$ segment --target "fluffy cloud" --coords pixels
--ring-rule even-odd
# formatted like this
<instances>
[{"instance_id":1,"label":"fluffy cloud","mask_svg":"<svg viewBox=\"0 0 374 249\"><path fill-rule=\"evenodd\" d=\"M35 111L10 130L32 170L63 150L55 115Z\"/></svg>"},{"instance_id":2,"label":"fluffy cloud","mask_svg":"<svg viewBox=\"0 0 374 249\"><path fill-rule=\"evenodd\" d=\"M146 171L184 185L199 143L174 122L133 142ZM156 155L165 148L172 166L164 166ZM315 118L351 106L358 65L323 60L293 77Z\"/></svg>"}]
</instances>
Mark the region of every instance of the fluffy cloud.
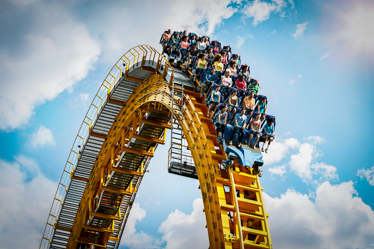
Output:
<instances>
[{"instance_id":1,"label":"fluffy cloud","mask_svg":"<svg viewBox=\"0 0 374 249\"><path fill-rule=\"evenodd\" d=\"M241 47L245 42L246 38L244 37L237 36L238 39L236 45L238 48L242 48Z\"/></svg>"},{"instance_id":2,"label":"fluffy cloud","mask_svg":"<svg viewBox=\"0 0 374 249\"><path fill-rule=\"evenodd\" d=\"M43 147L49 145L55 145L55 141L51 130L43 126L41 126L35 133L31 135L31 143L33 147Z\"/></svg>"},{"instance_id":3,"label":"fluffy cloud","mask_svg":"<svg viewBox=\"0 0 374 249\"><path fill-rule=\"evenodd\" d=\"M37 4L27 9L28 13L38 18L34 18L31 26L25 25L29 28L25 33L16 38L19 39L16 48L11 48L3 47L0 51L0 73L1 77L0 106L0 129L11 129L26 123L30 117L34 112L36 106L54 98L60 93L85 77L92 65L97 59L100 52L99 44L90 36L84 24L81 23L69 13L64 7L57 4L53 5L49 4ZM15 14L15 18L20 17L23 7Z\"/></svg>"},{"instance_id":4,"label":"fluffy cloud","mask_svg":"<svg viewBox=\"0 0 374 249\"><path fill-rule=\"evenodd\" d=\"M282 160L289 151L291 149L295 148L299 146L299 143L297 139L293 138L290 138L283 141L281 140L279 141L275 140L271 145L269 148L269 152L264 154L263 153L263 158L266 165L270 165L278 162Z\"/></svg>"},{"instance_id":5,"label":"fluffy cloud","mask_svg":"<svg viewBox=\"0 0 374 249\"><path fill-rule=\"evenodd\" d=\"M162 0L158 1L148 0L137 2L136 1L127 3L125 13L123 7L123 1L112 1L110 5L103 2L98 2L94 5L88 6L88 11L93 14L84 17L85 22L89 26L90 30L96 37L100 37L100 41L102 49L102 56L100 61L111 64L130 48L140 44L148 44L159 50L160 46L158 43L162 33L169 28L173 30L181 31L185 29L189 32L195 32L201 35L211 35L217 27L226 19L232 16L238 10L230 6L232 0L215 0L202 2L198 0L184 1L174 1ZM132 26L133 20L139 19L140 12L144 21ZM97 15L111 17L103 19L97 18ZM125 25L113 25L113 23L122 23ZM131 39L128 38L131 33Z\"/></svg>"},{"instance_id":6,"label":"fluffy cloud","mask_svg":"<svg viewBox=\"0 0 374 249\"><path fill-rule=\"evenodd\" d=\"M202 199L199 198L194 200L193 205L193 212L189 215L184 213L177 210L170 214L166 220L160 225L159 232L164 234L162 238L167 243L164 249L201 248L208 248L209 244L207 231L205 227L206 223L205 215L203 211L203 204Z\"/></svg>"},{"instance_id":7,"label":"fluffy cloud","mask_svg":"<svg viewBox=\"0 0 374 249\"><path fill-rule=\"evenodd\" d=\"M146 211L140 207L139 203L134 203L121 241L121 246L125 246L127 248L145 248L154 249L163 248L167 249L200 248L208 248L209 244L207 231L205 227L206 223L205 215L203 211L203 203L201 198L199 198L194 200L193 205L193 210L190 214L186 214L176 209L174 212L170 213L166 220L162 222L159 228L159 233L163 234L161 239L158 239L141 231L139 232L135 229L136 224L144 219L146 215Z\"/></svg>"},{"instance_id":8,"label":"fluffy cloud","mask_svg":"<svg viewBox=\"0 0 374 249\"><path fill-rule=\"evenodd\" d=\"M303 23L295 25L297 26L297 29L295 33L291 35L294 36L296 38L301 37L306 29L307 29L307 24L308 26L309 22L305 22Z\"/></svg>"},{"instance_id":9,"label":"fluffy cloud","mask_svg":"<svg viewBox=\"0 0 374 249\"><path fill-rule=\"evenodd\" d=\"M312 174L311 171L311 164L313 159L316 152L315 146L311 145L312 144L304 143L299 149L299 153L291 156L291 159L289 164L291 168L291 170L295 172L298 176L302 178L311 179Z\"/></svg>"},{"instance_id":10,"label":"fluffy cloud","mask_svg":"<svg viewBox=\"0 0 374 249\"><path fill-rule=\"evenodd\" d=\"M371 186L374 186L374 166L369 169L365 169L363 168L358 170L357 174L361 179L366 178L366 179Z\"/></svg>"},{"instance_id":11,"label":"fluffy cloud","mask_svg":"<svg viewBox=\"0 0 374 249\"><path fill-rule=\"evenodd\" d=\"M268 170L271 174L272 175L276 175L283 176L286 172L286 166L284 165L280 166L278 166L271 168L268 169Z\"/></svg>"},{"instance_id":12,"label":"fluffy cloud","mask_svg":"<svg viewBox=\"0 0 374 249\"><path fill-rule=\"evenodd\" d=\"M351 13L346 13L342 12L341 15L344 20L345 27L341 30L339 34L339 38L345 41L349 41L350 48L352 48L356 51L368 52L374 55L374 30L367 27L368 23L374 23L374 5L369 1L365 5L363 0L361 4L357 4L352 8L347 8Z\"/></svg>"},{"instance_id":13,"label":"fluffy cloud","mask_svg":"<svg viewBox=\"0 0 374 249\"><path fill-rule=\"evenodd\" d=\"M254 2L249 2L245 7L244 5L244 9L243 13L249 18L254 18L253 23L254 26L257 26L257 24L266 20L267 20L272 12L280 12L285 5L285 4L284 0L274 0L270 2L267 2L259 0L255 0Z\"/></svg>"},{"instance_id":14,"label":"fluffy cloud","mask_svg":"<svg viewBox=\"0 0 374 249\"><path fill-rule=\"evenodd\" d=\"M189 22L192 28L197 28L201 24L206 22L207 24L201 31L209 35L213 33L216 26L220 24L222 20L231 17L237 10L227 5L229 5L232 1L230 0L219 0L205 1L202 5L202 2L198 0L193 0L193 9L195 10L190 12L190 17L188 17Z\"/></svg>"},{"instance_id":15,"label":"fluffy cloud","mask_svg":"<svg viewBox=\"0 0 374 249\"><path fill-rule=\"evenodd\" d=\"M282 161L290 152L294 153L290 157L289 162L281 166L270 168L267 170L273 175L283 176L286 172L286 167L290 167L291 171L293 172L305 181L309 181L313 180L313 176L319 177L313 181L317 183L325 180L338 179L337 170L335 166L328 165L322 162L320 163L314 162L316 158L321 155L314 144L306 143L300 143L296 138L290 138L285 140L275 141L271 144L268 153L263 154L263 159L266 165L270 165ZM315 144L325 141L321 136L313 136L305 139L314 143Z\"/></svg>"},{"instance_id":16,"label":"fluffy cloud","mask_svg":"<svg viewBox=\"0 0 374 249\"><path fill-rule=\"evenodd\" d=\"M326 179L337 179L338 175L336 174L336 170L337 170L335 166L327 165L324 163L312 163L315 157L318 157L319 154L315 146L308 143L304 143L300 145L298 153L291 156L291 159L289 163L291 170L297 174L301 178L304 180L311 180L313 175L319 175Z\"/></svg>"},{"instance_id":17,"label":"fluffy cloud","mask_svg":"<svg viewBox=\"0 0 374 249\"><path fill-rule=\"evenodd\" d=\"M80 99L83 103L87 101L89 97L89 94L83 93L82 92L79 96Z\"/></svg>"},{"instance_id":18,"label":"fluffy cloud","mask_svg":"<svg viewBox=\"0 0 374 249\"><path fill-rule=\"evenodd\" d=\"M314 144L318 144L326 141L325 140L323 137L317 136L310 136L304 139L311 142L313 142Z\"/></svg>"},{"instance_id":19,"label":"fluffy cloud","mask_svg":"<svg viewBox=\"0 0 374 249\"><path fill-rule=\"evenodd\" d=\"M292 10L293 9L295 8L295 4L294 0L288 0L288 2L291 6Z\"/></svg>"},{"instance_id":20,"label":"fluffy cloud","mask_svg":"<svg viewBox=\"0 0 374 249\"><path fill-rule=\"evenodd\" d=\"M15 162L7 162L0 159L0 199L4 201L0 201L0 231L0 240L2 244L2 248L38 248L52 200L56 189L56 183L51 181L41 174L37 165L29 158L22 156L18 156Z\"/></svg>"},{"instance_id":21,"label":"fluffy cloud","mask_svg":"<svg viewBox=\"0 0 374 249\"><path fill-rule=\"evenodd\" d=\"M338 179L338 177L337 172L336 174L337 168L334 166L328 165L324 163L316 163L311 166L311 167L314 171L314 174L321 174L324 179Z\"/></svg>"},{"instance_id":22,"label":"fluffy cloud","mask_svg":"<svg viewBox=\"0 0 374 249\"><path fill-rule=\"evenodd\" d=\"M155 249L160 248L160 241L145 233L143 231L137 232L135 227L137 223L142 221L146 216L146 210L140 207L140 203L134 203L131 210L121 241L121 245L129 248L140 249Z\"/></svg>"},{"instance_id":23,"label":"fluffy cloud","mask_svg":"<svg viewBox=\"0 0 374 249\"><path fill-rule=\"evenodd\" d=\"M140 44L148 44L158 47L158 40L162 32L168 28L175 30L187 29L202 34L212 34L216 26L221 24L223 20L232 16L237 10L230 6L232 0L216 0L208 1L203 4L198 0L180 2L163 0L157 2L150 0L126 3L126 10L123 9L123 1L112 1L110 5L105 2L98 2L88 5L84 5L76 3L20 0L4 6L9 10L3 11L0 18L14 25L6 25L11 28L2 31L7 41L1 43L0 60L1 90L0 95L0 129L6 130L13 129L26 123L33 114L37 106L49 100L53 100L56 96L66 89L71 90L73 85L86 77L89 71L101 54L100 64L111 65L124 53L130 48ZM140 13L143 21L133 25L133 21L139 18ZM85 8L83 12L90 15L80 14L80 8ZM17 22L22 19L22 24Z\"/></svg>"},{"instance_id":24,"label":"fluffy cloud","mask_svg":"<svg viewBox=\"0 0 374 249\"><path fill-rule=\"evenodd\" d=\"M328 182L325 182L317 188L315 202L312 201L309 196L297 192L293 190L289 190L279 198L272 198L264 194L267 210L270 215L269 222L274 248L285 248L289 249L298 248L308 249L321 248L337 249L346 248L367 248L374 235L374 213L372 209L363 202L361 198L355 197L357 193L353 186L353 182L345 182L338 185L332 185Z\"/></svg>"}]
</instances>

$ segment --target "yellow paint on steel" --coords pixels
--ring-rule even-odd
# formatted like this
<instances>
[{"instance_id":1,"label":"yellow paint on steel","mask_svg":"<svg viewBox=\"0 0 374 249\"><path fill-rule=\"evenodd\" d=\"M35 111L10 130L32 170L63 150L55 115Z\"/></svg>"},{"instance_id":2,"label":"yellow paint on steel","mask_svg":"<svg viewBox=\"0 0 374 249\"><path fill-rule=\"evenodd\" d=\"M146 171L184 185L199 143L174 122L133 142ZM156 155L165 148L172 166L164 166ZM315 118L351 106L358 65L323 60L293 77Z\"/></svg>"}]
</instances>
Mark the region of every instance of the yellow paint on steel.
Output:
<instances>
[{"instance_id":1,"label":"yellow paint on steel","mask_svg":"<svg viewBox=\"0 0 374 249\"><path fill-rule=\"evenodd\" d=\"M91 127L93 123L93 120L89 117L86 115L85 118L89 119L91 122Z\"/></svg>"},{"instance_id":2,"label":"yellow paint on steel","mask_svg":"<svg viewBox=\"0 0 374 249\"><path fill-rule=\"evenodd\" d=\"M102 107L104 101L103 98L96 94L96 97L100 98L101 102L101 105L100 106Z\"/></svg>"},{"instance_id":3,"label":"yellow paint on steel","mask_svg":"<svg viewBox=\"0 0 374 249\"><path fill-rule=\"evenodd\" d=\"M263 218L268 236L268 243L270 246L271 249L273 247L271 237L270 230L268 222L268 214L267 214L265 205L264 205L264 200L262 192L263 188L261 187L259 187L259 190L260 202L263 203L262 207L263 209ZM260 186L260 180L258 179L257 178L258 186Z\"/></svg>"},{"instance_id":4,"label":"yellow paint on steel","mask_svg":"<svg viewBox=\"0 0 374 249\"><path fill-rule=\"evenodd\" d=\"M102 151L104 152L107 147L117 143L120 139L120 133L116 131L123 128L132 122L131 118L133 115L134 111L149 103L157 102L163 104L171 110L171 98L169 84L159 75L155 75L146 83L140 84L139 86L129 98L125 105L120 112L121 115L117 117L116 126L111 128L109 132L108 139L103 143ZM195 162L200 162L201 167L197 166L197 171L203 176L204 166L208 172L213 170L211 157L202 157L203 154L210 155L210 150L207 145L206 137L202 134L197 137L198 131L194 123L200 123L199 118L195 113L194 107L191 100L187 99L186 104L186 108L192 111L184 111L185 120L192 120L195 122L190 122L184 121L184 132L189 143L194 145L191 149ZM204 185L205 180L209 182L214 179L200 177L204 180L201 185L207 186L203 189L207 192L203 197L205 205L205 210L210 210L213 212L207 212L210 242L213 248L220 248L220 243L223 243L223 234L218 232L217 228L219 227L216 221L217 212L215 212L216 208L213 208L214 204L214 199L219 199L208 192L212 192L212 188L207 189L208 185ZM81 230L86 221L86 215L78 216L76 218L74 226L69 241L68 248L75 248L75 241L80 235ZM90 191L86 188L77 214L84 214L88 210L86 205L94 195L93 191ZM94 167L98 169L105 166L110 157L107 153L99 152L98 162ZM89 182L87 186L91 189L95 189L94 185ZM95 177L90 176L90 181L96 180ZM214 166L219 166L216 161Z\"/></svg>"},{"instance_id":5,"label":"yellow paint on steel","mask_svg":"<svg viewBox=\"0 0 374 249\"><path fill-rule=\"evenodd\" d=\"M195 105L197 94L191 93L184 96L183 119L183 133L188 143L198 176L204 204L210 248L240 248L238 240L230 234L230 229L228 211L236 211L236 224L240 224L241 218L255 216L254 221L263 223L265 232L255 231L260 237L256 237L255 241L249 240L243 236L245 248L272 248L270 233L268 227L266 213L259 183L258 176L233 172L232 177L240 180L247 179L252 183L245 187L242 182L232 181L237 189L258 189L256 196L259 200L258 203L249 205L257 209L250 214L243 210L235 210L234 206L227 204L224 189L224 183L231 185L230 180L221 176L221 171L218 160L222 160L225 156L216 153L214 142L215 136L211 134L212 129L208 122L203 120L207 108L202 105ZM82 229L89 229L106 233L105 238L109 240L109 236L113 229L114 223L108 228L99 228L86 225L91 203L98 190L111 191L101 187L104 175L109 175L114 169L114 156L107 151L120 141L125 142L130 140L133 133L126 129L131 124L133 129L140 126L143 121L140 116L152 106L159 111L162 105L170 110L172 101L170 90L173 74L168 82L166 82L166 73L169 68L173 69L165 58L152 47L146 45L138 48L143 52L142 60L146 60L149 51L149 57L154 63L156 54L159 54L156 68L160 68L160 64L164 64L164 75L153 74L139 85L125 103L116 119L116 125L111 128L98 156L82 198L69 239L67 248L76 248ZM133 186L133 180L128 189L122 194L127 194L137 190L137 186ZM125 67L135 66L135 56L133 61L129 60L125 54L119 59L125 61L123 57L130 61ZM243 234L248 235L253 229L243 227ZM239 203L239 197L237 207L246 204L247 199ZM106 78L103 82L109 83L112 89L117 82L110 84ZM97 116L88 116L89 112L85 117L91 120ZM155 146L148 151L153 154ZM60 201L62 207L62 200L55 197L54 200ZM141 166L139 175L142 175L143 167ZM45 239L50 240L43 235L42 243ZM134 55L129 49L128 53ZM145 55L143 50L148 51ZM74 142L73 147L77 145Z\"/></svg>"},{"instance_id":6,"label":"yellow paint on steel","mask_svg":"<svg viewBox=\"0 0 374 249\"><path fill-rule=\"evenodd\" d=\"M138 55L137 59L137 63L138 65L139 61L140 54L136 49L135 47L134 50Z\"/></svg>"},{"instance_id":7,"label":"yellow paint on steel","mask_svg":"<svg viewBox=\"0 0 374 249\"><path fill-rule=\"evenodd\" d=\"M98 89L97 94L101 92L103 88L106 88L106 94L111 91L117 82L118 81L114 80L112 85L109 78L117 74L118 66L121 61L124 61L126 64L126 69L128 69L131 64L131 60L128 59L126 55L130 54L128 50L116 63L115 63L110 71L103 81L101 87ZM78 134L81 132L83 127L87 122L84 122L86 118L90 120L92 126L93 122L93 118L94 120L99 112L94 113L90 113L91 108L89 108L81 125L79 129ZM61 211L61 206L56 208L55 208L55 200L58 200L57 196L59 195L58 188L57 188L55 193L55 197L53 200L49 213L57 214ZM78 135L76 138L72 146L71 151L65 164L65 169L68 169L70 163L74 168L74 163L68 162L73 149L79 145L83 145L77 141ZM53 234L53 231L47 229L47 225L46 225L43 233L43 237L47 236L51 238ZM70 182L70 178L68 179L64 178L64 174L62 174L60 178L60 182L64 182L67 186ZM146 50L146 54L153 51L149 46L145 45L141 47ZM43 240L42 238L39 248L45 248L50 246L48 245L43 245ZM81 134L83 137L88 136L88 132L84 133L86 134ZM162 56L160 53L159 55L160 59ZM127 64L124 58L128 60ZM105 83L109 84L109 88ZM50 242L50 239L47 240ZM168 63L167 61L164 63Z\"/></svg>"},{"instance_id":8,"label":"yellow paint on steel","mask_svg":"<svg viewBox=\"0 0 374 249\"><path fill-rule=\"evenodd\" d=\"M122 75L122 70L117 64L115 65L120 71L120 78ZM116 78L113 76L115 79L116 82Z\"/></svg>"},{"instance_id":9,"label":"yellow paint on steel","mask_svg":"<svg viewBox=\"0 0 374 249\"><path fill-rule=\"evenodd\" d=\"M129 52L133 55L134 59L134 62L135 62L136 57L132 51L130 49ZM133 63L132 67L134 68L135 67L135 63L134 63Z\"/></svg>"}]
</instances>

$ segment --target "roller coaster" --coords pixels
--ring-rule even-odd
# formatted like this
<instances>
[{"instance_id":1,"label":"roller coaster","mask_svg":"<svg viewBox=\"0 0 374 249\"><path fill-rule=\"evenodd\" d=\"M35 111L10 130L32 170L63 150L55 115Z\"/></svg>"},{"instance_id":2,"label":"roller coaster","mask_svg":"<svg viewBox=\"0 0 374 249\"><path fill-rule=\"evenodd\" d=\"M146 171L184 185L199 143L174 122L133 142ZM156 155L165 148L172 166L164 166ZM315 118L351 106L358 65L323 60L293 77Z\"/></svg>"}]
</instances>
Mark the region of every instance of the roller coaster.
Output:
<instances>
[{"instance_id":1,"label":"roller coaster","mask_svg":"<svg viewBox=\"0 0 374 249\"><path fill-rule=\"evenodd\" d=\"M261 176L262 156L258 145L253 148L235 143L235 139L229 139L222 136L209 116L206 101L214 86L209 87L206 95L198 93L201 77L196 79L189 68L167 59L154 48L148 45L139 45L126 52L114 65L100 86L83 120L65 165L47 220L39 248L118 248L136 195L151 160L159 144L164 145L167 129L171 132L171 146L168 152L168 172L186 177L198 179L203 201L210 248L238 248L242 249L263 248L273 248L268 223L268 219L259 178Z\"/></svg>"}]
</instances>

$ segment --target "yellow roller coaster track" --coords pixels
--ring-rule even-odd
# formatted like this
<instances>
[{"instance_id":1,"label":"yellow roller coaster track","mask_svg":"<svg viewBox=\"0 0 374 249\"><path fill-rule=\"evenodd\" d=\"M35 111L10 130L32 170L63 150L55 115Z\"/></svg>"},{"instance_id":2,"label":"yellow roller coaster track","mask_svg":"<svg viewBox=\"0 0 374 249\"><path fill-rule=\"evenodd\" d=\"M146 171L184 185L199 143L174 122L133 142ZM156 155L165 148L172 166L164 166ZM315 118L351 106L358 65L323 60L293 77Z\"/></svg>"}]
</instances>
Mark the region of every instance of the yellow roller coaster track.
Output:
<instances>
[{"instance_id":1,"label":"yellow roller coaster track","mask_svg":"<svg viewBox=\"0 0 374 249\"><path fill-rule=\"evenodd\" d=\"M214 126L207 117L207 108L197 92L184 89L181 96L172 94L178 87L174 85L174 69L157 50L147 45L141 45L131 49L117 61L101 85L84 119L73 145L55 195L39 248L118 248L125 225L138 189L150 161L156 151L158 144L165 144L166 130L172 128L171 119L178 120L196 169L204 205L210 248L273 248L259 179L252 168L239 165L237 160L228 168L222 167L222 162L227 156L216 140L217 136Z\"/></svg>"}]
</instances>

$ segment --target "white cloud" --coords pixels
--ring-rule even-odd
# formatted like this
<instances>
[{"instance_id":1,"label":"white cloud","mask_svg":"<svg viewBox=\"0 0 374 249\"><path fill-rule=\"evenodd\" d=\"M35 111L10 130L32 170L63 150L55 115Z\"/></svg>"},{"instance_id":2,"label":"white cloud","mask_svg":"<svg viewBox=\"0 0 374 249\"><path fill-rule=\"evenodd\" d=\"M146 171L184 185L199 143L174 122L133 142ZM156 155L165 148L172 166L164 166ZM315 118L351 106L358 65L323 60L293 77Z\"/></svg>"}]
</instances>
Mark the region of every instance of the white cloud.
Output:
<instances>
[{"instance_id":1,"label":"white cloud","mask_svg":"<svg viewBox=\"0 0 374 249\"><path fill-rule=\"evenodd\" d=\"M344 29L340 33L340 38L349 42L352 48L356 51L360 50L374 53L374 30L367 25L374 22L374 6L367 6L361 5L353 10L351 13L347 14L345 12L343 17L346 25Z\"/></svg>"},{"instance_id":2,"label":"white cloud","mask_svg":"<svg viewBox=\"0 0 374 249\"><path fill-rule=\"evenodd\" d=\"M203 211L203 203L201 198L199 198L194 200L193 205L193 210L190 214L186 214L176 209L174 212L170 213L166 220L162 222L158 231L162 234L162 238L158 239L141 231L138 232L135 227L137 223L142 221L146 216L146 210L140 207L140 203L134 203L121 241L121 245L129 248L142 249L140 248L154 249L163 248L167 249L202 248L208 248L209 244L207 231L205 227L206 223L205 215Z\"/></svg>"},{"instance_id":3,"label":"white cloud","mask_svg":"<svg viewBox=\"0 0 374 249\"><path fill-rule=\"evenodd\" d=\"M288 0L288 2L291 6L292 10L293 9L295 8L295 4L294 0Z\"/></svg>"},{"instance_id":4,"label":"white cloud","mask_svg":"<svg viewBox=\"0 0 374 249\"><path fill-rule=\"evenodd\" d=\"M33 147L44 147L48 145L55 145L55 141L51 130L43 126L41 126L36 132L31 135L31 143Z\"/></svg>"},{"instance_id":5,"label":"white cloud","mask_svg":"<svg viewBox=\"0 0 374 249\"><path fill-rule=\"evenodd\" d=\"M138 249L143 249L141 248L150 249L155 249L160 248L160 241L142 231L138 232L135 227L137 223L142 221L146 216L146 210L140 207L140 203L134 203L131 210L121 241L121 245L131 248Z\"/></svg>"},{"instance_id":6,"label":"white cloud","mask_svg":"<svg viewBox=\"0 0 374 249\"><path fill-rule=\"evenodd\" d=\"M206 219L203 210L203 203L201 198L199 198L194 200L193 205L193 212L189 215L177 210L170 214L166 220L160 225L159 232L164 234L162 238L167 243L164 249L203 248L208 248L209 244L207 231L205 227L206 223Z\"/></svg>"},{"instance_id":7,"label":"white cloud","mask_svg":"<svg viewBox=\"0 0 374 249\"><path fill-rule=\"evenodd\" d=\"M276 174L274 175L278 175L282 177L286 172L286 166L284 165L280 166L276 166L272 168L269 168L268 171L272 174L270 175Z\"/></svg>"},{"instance_id":8,"label":"white cloud","mask_svg":"<svg viewBox=\"0 0 374 249\"><path fill-rule=\"evenodd\" d=\"M75 83L85 78L101 54L100 63L112 65L116 60L130 48L140 44L149 44L157 48L159 38L165 29L181 30L185 29L202 34L212 34L216 26L220 25L224 19L231 17L237 10L230 6L231 0L215 0L204 2L197 0L180 2L164 0L157 2L151 0L129 3L123 10L123 1L112 1L110 5L100 2L83 7L90 15L78 15L81 6L63 2L33 1L18 0L14 5L14 15L8 15L16 20L22 19L23 3L28 5L27 14L35 18L13 39L18 41L12 45L3 46L0 50L0 72L2 84L0 94L0 129L6 130L13 129L27 123L29 119L35 112L35 108L48 100L52 100L66 89L71 90ZM139 12L145 18L137 25L112 25L130 23L139 18ZM15 32L16 26L7 32ZM129 34L135 38L129 39Z\"/></svg>"},{"instance_id":9,"label":"white cloud","mask_svg":"<svg viewBox=\"0 0 374 249\"><path fill-rule=\"evenodd\" d=\"M237 36L238 38L236 45L238 48L242 48L241 47L245 42L246 38L244 37Z\"/></svg>"},{"instance_id":10,"label":"white cloud","mask_svg":"<svg viewBox=\"0 0 374 249\"><path fill-rule=\"evenodd\" d=\"M357 173L357 177L358 175L361 179L366 178L366 179L371 186L374 186L374 166L369 169L365 169L363 168L358 170Z\"/></svg>"},{"instance_id":11,"label":"white cloud","mask_svg":"<svg viewBox=\"0 0 374 249\"><path fill-rule=\"evenodd\" d=\"M319 152L317 151L315 146L308 143L304 143L299 146L299 150L298 154L294 154L290 157L291 159L289 163L291 169L297 175L304 180L311 180L313 175L321 175L320 180L324 179L337 179L338 175L336 174L336 170L337 170L335 166L327 165L324 163L318 163L312 164L314 158L319 156Z\"/></svg>"},{"instance_id":12,"label":"white cloud","mask_svg":"<svg viewBox=\"0 0 374 249\"><path fill-rule=\"evenodd\" d=\"M100 52L100 48L97 42L89 35L85 26L69 14L63 6L44 4L38 4L29 9L33 15L38 16L34 21L31 28L21 37L19 37L22 46L16 49L25 50L18 56L4 48L0 50L0 74L4 83L0 92L0 129L11 129L26 123L30 117L34 112L36 106L54 98L60 93L85 77L92 66L92 63L96 61Z\"/></svg>"},{"instance_id":13,"label":"white cloud","mask_svg":"<svg viewBox=\"0 0 374 249\"><path fill-rule=\"evenodd\" d=\"M82 92L79 96L80 100L84 103L88 100L89 96L89 94L83 93Z\"/></svg>"},{"instance_id":14,"label":"white cloud","mask_svg":"<svg viewBox=\"0 0 374 249\"><path fill-rule=\"evenodd\" d=\"M299 153L297 154L292 155L291 158L289 165L290 165L292 171L293 171L301 178L307 179L311 179L312 175L311 170L311 164L313 159L316 152L314 146L307 143L304 144L303 143L299 149Z\"/></svg>"},{"instance_id":15,"label":"white cloud","mask_svg":"<svg viewBox=\"0 0 374 249\"><path fill-rule=\"evenodd\" d=\"M311 164L311 168L315 171L314 174L322 174L325 179L338 179L338 177L337 172L336 174L337 169L335 166L327 165L324 163L317 163L312 165Z\"/></svg>"},{"instance_id":16,"label":"white cloud","mask_svg":"<svg viewBox=\"0 0 374 249\"><path fill-rule=\"evenodd\" d=\"M315 194L315 202L313 202L308 195L304 195L293 190L289 190L279 198L272 198L264 194L267 211L270 215L269 220L270 229L274 247L281 249L285 248L289 249L300 248L306 249L323 248L335 249L346 248L367 248L374 235L374 213L372 209L363 202L361 198L355 197L357 193L351 182L344 182L338 185L332 185L328 182L325 182L318 187Z\"/></svg>"},{"instance_id":17,"label":"white cloud","mask_svg":"<svg viewBox=\"0 0 374 249\"><path fill-rule=\"evenodd\" d=\"M266 20L267 20L272 12L280 12L281 10L285 5L285 4L284 0L274 0L270 2L267 2L259 0L255 0L255 1L248 3L245 7L244 5L244 9L243 13L249 18L254 18L253 22L253 26L257 26L257 24Z\"/></svg>"},{"instance_id":18,"label":"white cloud","mask_svg":"<svg viewBox=\"0 0 374 249\"><path fill-rule=\"evenodd\" d=\"M289 147L290 148L296 148L300 146L300 144L298 140L294 138L290 138L285 140L285 145Z\"/></svg>"},{"instance_id":19,"label":"white cloud","mask_svg":"<svg viewBox=\"0 0 374 249\"><path fill-rule=\"evenodd\" d=\"M315 145L308 143L300 143L296 138L289 138L285 140L274 141L269 148L268 153L263 154L263 158L265 166L277 163L284 159L288 153L293 152L288 163L281 166L270 168L268 170L272 175L274 174L282 176L286 173L286 167L289 166L292 172L293 172L305 181L313 180L313 176L319 177L313 181L316 183L326 180L338 179L337 170L335 166L328 165L322 162L318 163L314 163L315 158L321 156L321 152L317 150ZM316 144L325 140L319 136L312 136L305 139L306 140L314 142ZM295 153L295 148L298 151Z\"/></svg>"},{"instance_id":20,"label":"white cloud","mask_svg":"<svg viewBox=\"0 0 374 249\"><path fill-rule=\"evenodd\" d=\"M231 0L215 0L202 2L198 0L184 1L175 1L161 0L156 2L152 0L147 0L139 2L135 1L127 5L124 13L122 1L112 1L110 6L103 2L95 4L90 9L91 15L87 16L85 21L94 35L101 38L100 41L102 45L102 56L100 61L111 64L130 48L140 44L148 44L159 50L160 46L158 42L162 33L168 28L175 30L181 31L185 29L189 32L194 32L200 35L211 35L217 27L226 19L232 16L238 10L228 5L232 3ZM137 25L113 25L113 23L130 23L139 18L139 11L144 18L144 22L137 23ZM111 18L99 19L96 15L109 16ZM128 34L132 34L133 39L128 39ZM162 18L159 17L162 12Z\"/></svg>"},{"instance_id":21,"label":"white cloud","mask_svg":"<svg viewBox=\"0 0 374 249\"><path fill-rule=\"evenodd\" d=\"M313 142L314 144L318 144L326 141L323 137L317 136L310 136L304 139L311 142Z\"/></svg>"},{"instance_id":22,"label":"white cloud","mask_svg":"<svg viewBox=\"0 0 374 249\"><path fill-rule=\"evenodd\" d=\"M290 148L296 148L299 144L298 140L294 138L290 138L283 141L281 140L278 142L277 140L273 141L269 149L268 153L263 154L263 158L265 163L265 165L270 165L278 162L282 160L289 151Z\"/></svg>"},{"instance_id":23,"label":"white cloud","mask_svg":"<svg viewBox=\"0 0 374 249\"><path fill-rule=\"evenodd\" d=\"M22 156L18 156L15 162L10 163L0 159L0 200L0 211L0 239L2 248L38 248L52 200L56 189L56 184L41 174L39 169L32 159Z\"/></svg>"},{"instance_id":24,"label":"white cloud","mask_svg":"<svg viewBox=\"0 0 374 249\"><path fill-rule=\"evenodd\" d=\"M295 25L297 26L297 29L295 33L291 35L294 36L296 38L303 36L304 31L307 29L307 24L308 26L309 22L305 22L303 23Z\"/></svg>"}]
</instances>

